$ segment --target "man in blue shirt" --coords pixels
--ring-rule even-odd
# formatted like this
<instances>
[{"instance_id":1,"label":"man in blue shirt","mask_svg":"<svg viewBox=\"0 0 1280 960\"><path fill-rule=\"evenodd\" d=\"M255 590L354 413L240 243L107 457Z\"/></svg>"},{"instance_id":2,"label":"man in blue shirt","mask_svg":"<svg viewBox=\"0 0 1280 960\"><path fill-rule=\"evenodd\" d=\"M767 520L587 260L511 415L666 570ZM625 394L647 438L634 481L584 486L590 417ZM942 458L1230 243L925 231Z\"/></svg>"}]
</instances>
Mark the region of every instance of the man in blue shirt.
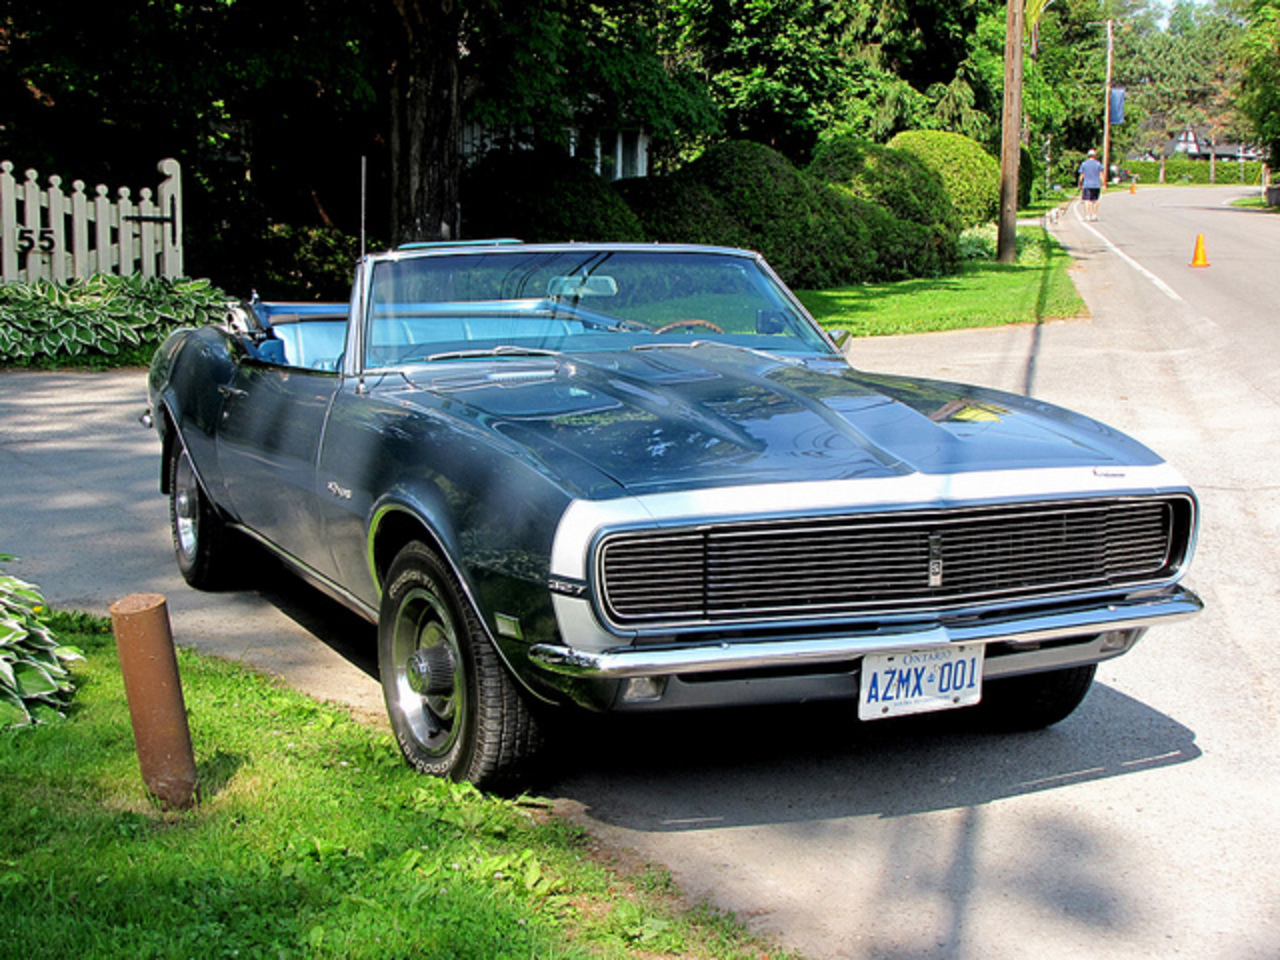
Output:
<instances>
[{"instance_id":1,"label":"man in blue shirt","mask_svg":"<svg viewBox=\"0 0 1280 960\"><path fill-rule=\"evenodd\" d=\"M1087 156L1078 169L1079 183L1081 190L1081 198L1084 204L1086 220L1097 220L1098 201L1102 186L1103 165L1096 159L1096 150L1091 148Z\"/></svg>"}]
</instances>

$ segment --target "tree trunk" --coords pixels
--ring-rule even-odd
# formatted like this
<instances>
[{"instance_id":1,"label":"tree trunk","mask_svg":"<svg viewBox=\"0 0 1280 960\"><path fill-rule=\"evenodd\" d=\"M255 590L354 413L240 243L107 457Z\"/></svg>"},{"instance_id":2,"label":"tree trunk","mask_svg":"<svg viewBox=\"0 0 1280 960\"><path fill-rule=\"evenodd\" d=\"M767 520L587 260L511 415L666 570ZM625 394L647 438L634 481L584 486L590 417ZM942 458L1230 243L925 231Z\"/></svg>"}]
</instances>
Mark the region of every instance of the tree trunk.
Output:
<instances>
[{"instance_id":1,"label":"tree trunk","mask_svg":"<svg viewBox=\"0 0 1280 960\"><path fill-rule=\"evenodd\" d=\"M390 0L402 23L402 42L391 72L391 139L390 146L392 195L391 228L393 243L458 239L460 232L459 178L460 172L460 141L459 50L462 12L456 0Z\"/></svg>"}]
</instances>

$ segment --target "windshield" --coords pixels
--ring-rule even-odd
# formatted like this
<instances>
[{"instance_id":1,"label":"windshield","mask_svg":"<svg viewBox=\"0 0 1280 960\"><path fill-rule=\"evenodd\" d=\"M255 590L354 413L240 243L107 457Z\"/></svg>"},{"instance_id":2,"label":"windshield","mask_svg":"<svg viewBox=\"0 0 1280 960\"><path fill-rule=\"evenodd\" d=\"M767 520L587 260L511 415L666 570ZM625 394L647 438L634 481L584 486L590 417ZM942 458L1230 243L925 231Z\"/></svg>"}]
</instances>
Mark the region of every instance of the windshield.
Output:
<instances>
[{"instance_id":1,"label":"windshield","mask_svg":"<svg viewBox=\"0 0 1280 960\"><path fill-rule=\"evenodd\" d=\"M366 368L490 355L613 350L711 340L772 352L795 353L830 352L825 341L783 288L751 258L723 253L658 250L524 250L451 253L378 261L373 270L365 339Z\"/></svg>"}]
</instances>

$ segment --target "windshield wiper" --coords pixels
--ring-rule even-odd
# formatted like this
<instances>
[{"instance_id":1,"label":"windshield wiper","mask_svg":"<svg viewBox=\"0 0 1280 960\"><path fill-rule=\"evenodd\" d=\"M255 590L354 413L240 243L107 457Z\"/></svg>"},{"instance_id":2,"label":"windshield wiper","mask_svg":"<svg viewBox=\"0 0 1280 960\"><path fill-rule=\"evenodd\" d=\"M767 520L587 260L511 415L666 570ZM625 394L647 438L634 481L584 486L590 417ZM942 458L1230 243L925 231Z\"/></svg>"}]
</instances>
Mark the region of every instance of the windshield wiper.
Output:
<instances>
[{"instance_id":1,"label":"windshield wiper","mask_svg":"<svg viewBox=\"0 0 1280 960\"><path fill-rule=\"evenodd\" d=\"M425 358L429 362L444 360L478 358L500 356L543 356L556 357L563 356L563 352L544 348L526 347L507 344L503 344L492 348L448 351L430 355Z\"/></svg>"}]
</instances>

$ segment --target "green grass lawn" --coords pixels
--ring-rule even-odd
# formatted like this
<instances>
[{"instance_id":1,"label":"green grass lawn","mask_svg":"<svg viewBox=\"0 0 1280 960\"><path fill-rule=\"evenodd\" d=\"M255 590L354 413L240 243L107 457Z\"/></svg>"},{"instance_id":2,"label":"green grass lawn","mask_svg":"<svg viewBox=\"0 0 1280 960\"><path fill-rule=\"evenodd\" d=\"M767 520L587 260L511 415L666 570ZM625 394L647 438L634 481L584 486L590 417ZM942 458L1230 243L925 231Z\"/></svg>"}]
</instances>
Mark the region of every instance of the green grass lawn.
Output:
<instances>
[{"instance_id":1,"label":"green grass lawn","mask_svg":"<svg viewBox=\"0 0 1280 960\"><path fill-rule=\"evenodd\" d=\"M341 957L346 958L594 958L611 957L776 958L782 955L746 936L733 920L708 909L682 910L666 875L653 870L620 874L601 864L584 833L548 814L540 800L487 798L471 788L413 774L402 764L389 736L237 665L180 650L179 660L203 795L196 810L165 814L148 798L141 781L114 643L106 627L79 616L60 638L85 650L86 660L75 665L78 693L66 722L0 732L0 957L67 958Z\"/></svg>"},{"instance_id":2,"label":"green grass lawn","mask_svg":"<svg viewBox=\"0 0 1280 960\"><path fill-rule=\"evenodd\" d=\"M827 330L846 330L854 336L920 333L961 328L1035 322L1083 315L1086 309L1067 272L1072 259L1041 227L1019 228L1019 262L1007 266L989 261L964 261L959 273L934 279L919 279L817 291L796 291L805 306Z\"/></svg>"}]
</instances>

